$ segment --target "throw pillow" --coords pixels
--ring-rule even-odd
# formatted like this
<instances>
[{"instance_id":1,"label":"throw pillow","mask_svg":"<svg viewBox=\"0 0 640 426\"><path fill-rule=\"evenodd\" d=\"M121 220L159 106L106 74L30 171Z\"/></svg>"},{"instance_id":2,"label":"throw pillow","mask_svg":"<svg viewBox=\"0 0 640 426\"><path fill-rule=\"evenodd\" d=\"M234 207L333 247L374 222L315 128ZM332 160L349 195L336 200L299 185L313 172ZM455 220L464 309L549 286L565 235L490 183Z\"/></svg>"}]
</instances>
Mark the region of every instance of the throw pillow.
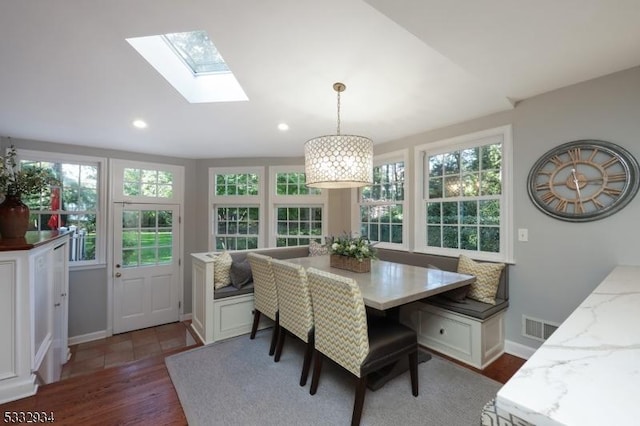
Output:
<instances>
[{"instance_id":1,"label":"throw pillow","mask_svg":"<svg viewBox=\"0 0 640 426\"><path fill-rule=\"evenodd\" d=\"M505 264L499 263L477 262L463 255L460 255L458 265L457 272L476 276L476 282L471 285L467 297L481 302L496 305L495 297L498 288L501 271L505 268Z\"/></svg>"},{"instance_id":2,"label":"throw pillow","mask_svg":"<svg viewBox=\"0 0 640 426\"><path fill-rule=\"evenodd\" d=\"M229 253L223 252L223 253L216 254L213 256L214 274L214 289L218 289L226 286L231 284L230 271L233 261Z\"/></svg>"},{"instance_id":3,"label":"throw pillow","mask_svg":"<svg viewBox=\"0 0 640 426\"><path fill-rule=\"evenodd\" d=\"M231 265L230 272L231 285L236 288L239 289L245 285L253 281L251 267L247 259L243 260L245 261L237 262L234 261Z\"/></svg>"},{"instance_id":4,"label":"throw pillow","mask_svg":"<svg viewBox=\"0 0 640 426\"><path fill-rule=\"evenodd\" d=\"M443 297L454 302L466 304L466 300L468 293L470 289L470 285L462 287L444 292L440 294ZM428 264L426 268L439 270L442 269L434 265Z\"/></svg>"},{"instance_id":5,"label":"throw pillow","mask_svg":"<svg viewBox=\"0 0 640 426\"><path fill-rule=\"evenodd\" d=\"M309 244L309 256L319 256L328 254L328 247L319 243L315 240L311 240Z\"/></svg>"}]
</instances>

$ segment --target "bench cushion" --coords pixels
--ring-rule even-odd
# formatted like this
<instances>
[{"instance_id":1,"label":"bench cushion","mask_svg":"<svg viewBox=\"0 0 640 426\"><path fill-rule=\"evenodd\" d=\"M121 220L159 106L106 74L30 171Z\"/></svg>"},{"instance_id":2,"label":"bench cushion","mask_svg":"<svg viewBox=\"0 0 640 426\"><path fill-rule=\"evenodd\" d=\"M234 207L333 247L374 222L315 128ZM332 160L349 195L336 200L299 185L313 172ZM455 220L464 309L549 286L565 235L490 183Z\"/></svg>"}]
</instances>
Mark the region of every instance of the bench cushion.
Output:
<instances>
[{"instance_id":1,"label":"bench cushion","mask_svg":"<svg viewBox=\"0 0 640 426\"><path fill-rule=\"evenodd\" d=\"M251 282L239 288L239 289L231 285L220 288L214 290L214 299L217 300L225 298L247 294L254 293L254 284L255 283Z\"/></svg>"},{"instance_id":2,"label":"bench cushion","mask_svg":"<svg viewBox=\"0 0 640 426\"><path fill-rule=\"evenodd\" d=\"M494 314L508 307L508 301L500 298L495 299L496 304L494 305L467 298L465 303L458 303L440 295L436 295L422 300L423 303L428 303L448 310L454 312L483 320L488 318Z\"/></svg>"}]
</instances>

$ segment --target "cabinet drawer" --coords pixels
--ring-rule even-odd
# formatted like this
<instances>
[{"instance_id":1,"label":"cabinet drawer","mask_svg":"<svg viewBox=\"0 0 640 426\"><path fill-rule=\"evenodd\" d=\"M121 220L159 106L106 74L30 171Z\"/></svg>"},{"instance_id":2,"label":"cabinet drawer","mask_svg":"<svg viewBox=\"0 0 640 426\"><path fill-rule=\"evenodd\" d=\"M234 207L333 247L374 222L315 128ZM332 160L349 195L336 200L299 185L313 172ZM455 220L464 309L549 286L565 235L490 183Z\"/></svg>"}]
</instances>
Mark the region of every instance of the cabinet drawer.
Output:
<instances>
[{"instance_id":1,"label":"cabinet drawer","mask_svg":"<svg viewBox=\"0 0 640 426\"><path fill-rule=\"evenodd\" d=\"M431 312L422 311L420 317L420 336L438 346L443 346L461 354L471 356L472 352L472 328L470 324L453 319L444 317Z\"/></svg>"}]
</instances>

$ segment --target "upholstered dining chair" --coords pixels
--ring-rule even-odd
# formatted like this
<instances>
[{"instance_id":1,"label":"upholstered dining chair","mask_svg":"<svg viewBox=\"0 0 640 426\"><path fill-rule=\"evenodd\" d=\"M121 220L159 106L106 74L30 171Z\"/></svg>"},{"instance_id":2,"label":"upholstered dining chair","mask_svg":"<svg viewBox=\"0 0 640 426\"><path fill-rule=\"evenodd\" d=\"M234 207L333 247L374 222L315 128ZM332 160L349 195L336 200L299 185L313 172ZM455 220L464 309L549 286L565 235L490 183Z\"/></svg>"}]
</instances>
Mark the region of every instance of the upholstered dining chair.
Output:
<instances>
[{"instance_id":1,"label":"upholstered dining chair","mask_svg":"<svg viewBox=\"0 0 640 426\"><path fill-rule=\"evenodd\" d=\"M254 339L256 334L261 314L266 316L275 322L270 346L269 355L274 354L279 331L279 312L277 288L272 266L272 258L261 254L251 252L247 254L247 259L251 267L254 285L254 316L250 339Z\"/></svg>"},{"instance_id":2,"label":"upholstered dining chair","mask_svg":"<svg viewBox=\"0 0 640 426\"><path fill-rule=\"evenodd\" d=\"M367 378L369 374L397 361L404 356L408 356L413 397L418 395L417 354L418 348L416 332L394 321L383 318L370 319L371 324L367 324L367 318L364 302L359 288L355 280L309 267L307 273L312 300L315 328L314 368L310 390L311 395L316 394L323 360L325 356L329 358L358 378L351 425L356 425L360 423L366 390Z\"/></svg>"},{"instance_id":3,"label":"upholstered dining chair","mask_svg":"<svg viewBox=\"0 0 640 426\"><path fill-rule=\"evenodd\" d=\"M280 361L286 334L285 329L306 343L306 347L300 381L300 387L306 384L312 357L314 342L313 313L306 272L303 266L288 262L274 259L272 265L278 289L279 321L280 329L274 360L276 362Z\"/></svg>"}]
</instances>

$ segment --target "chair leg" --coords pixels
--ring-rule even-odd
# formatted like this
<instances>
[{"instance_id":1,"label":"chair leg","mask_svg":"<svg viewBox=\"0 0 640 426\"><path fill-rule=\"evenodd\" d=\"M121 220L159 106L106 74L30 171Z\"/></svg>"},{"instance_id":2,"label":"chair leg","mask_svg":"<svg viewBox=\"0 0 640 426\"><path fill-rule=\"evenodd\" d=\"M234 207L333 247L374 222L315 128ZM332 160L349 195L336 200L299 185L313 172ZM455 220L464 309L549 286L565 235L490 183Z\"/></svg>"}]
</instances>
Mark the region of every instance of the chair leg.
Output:
<instances>
[{"instance_id":1,"label":"chair leg","mask_svg":"<svg viewBox=\"0 0 640 426\"><path fill-rule=\"evenodd\" d=\"M300 380L300 386L305 386L307 381L309 371L313 353L314 344L313 335L308 339L309 340L306 346L305 354L304 358L303 367Z\"/></svg>"},{"instance_id":2,"label":"chair leg","mask_svg":"<svg viewBox=\"0 0 640 426\"><path fill-rule=\"evenodd\" d=\"M323 358L324 357L318 350L314 349L315 360L314 365L314 369L312 377L312 380L310 388L310 394L315 395L317 390L319 378L322 366Z\"/></svg>"},{"instance_id":3,"label":"chair leg","mask_svg":"<svg viewBox=\"0 0 640 426\"><path fill-rule=\"evenodd\" d=\"M355 399L351 424L353 426L357 426L360 424L365 396L367 380L366 376L364 376L359 378L356 389Z\"/></svg>"},{"instance_id":4,"label":"chair leg","mask_svg":"<svg viewBox=\"0 0 640 426\"><path fill-rule=\"evenodd\" d=\"M261 312L257 310L254 310L253 315L254 313L254 317L250 336L250 339L255 339L255 337L257 330L260 318Z\"/></svg>"},{"instance_id":5,"label":"chair leg","mask_svg":"<svg viewBox=\"0 0 640 426\"><path fill-rule=\"evenodd\" d=\"M279 313L276 313L276 318L271 341L269 353L270 356L274 355L277 340L280 332L279 319Z\"/></svg>"},{"instance_id":6,"label":"chair leg","mask_svg":"<svg viewBox=\"0 0 640 426\"><path fill-rule=\"evenodd\" d=\"M274 359L275 362L279 362L284 344L286 334L286 330L281 327L278 334L278 338L277 343Z\"/></svg>"},{"instance_id":7,"label":"chair leg","mask_svg":"<svg viewBox=\"0 0 640 426\"><path fill-rule=\"evenodd\" d=\"M418 355L417 351L416 351L409 354L409 366L411 379L412 391L413 396L416 397L418 396L419 383L418 380L418 365L417 358L418 360Z\"/></svg>"}]
</instances>

